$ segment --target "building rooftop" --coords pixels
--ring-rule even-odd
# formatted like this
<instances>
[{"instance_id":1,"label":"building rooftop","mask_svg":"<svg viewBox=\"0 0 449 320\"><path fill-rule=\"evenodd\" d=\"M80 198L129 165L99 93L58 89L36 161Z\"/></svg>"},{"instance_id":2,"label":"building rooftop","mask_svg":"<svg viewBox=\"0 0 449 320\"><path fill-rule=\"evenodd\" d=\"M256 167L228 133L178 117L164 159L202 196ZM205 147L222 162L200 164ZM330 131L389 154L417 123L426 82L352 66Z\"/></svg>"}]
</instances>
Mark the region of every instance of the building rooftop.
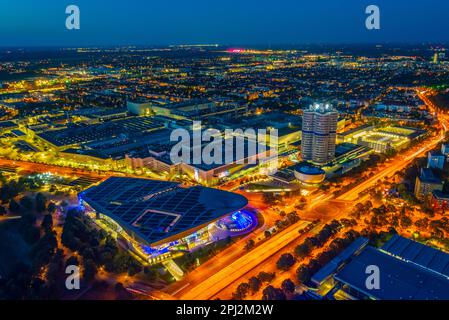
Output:
<instances>
[{"instance_id":1,"label":"building rooftop","mask_svg":"<svg viewBox=\"0 0 449 320\"><path fill-rule=\"evenodd\" d=\"M432 191L432 194L435 199L443 201L449 201L449 194L439 190L436 190Z\"/></svg>"},{"instance_id":2,"label":"building rooftop","mask_svg":"<svg viewBox=\"0 0 449 320\"><path fill-rule=\"evenodd\" d=\"M339 158L344 157L342 158L348 157L353 158L367 153L371 151L372 150L371 148L350 143L341 143L336 146L336 148L335 155L337 160L341 160Z\"/></svg>"},{"instance_id":3,"label":"building rooftop","mask_svg":"<svg viewBox=\"0 0 449 320\"><path fill-rule=\"evenodd\" d=\"M444 252L422 244L418 242L396 235L382 247L382 250L387 252L396 257L423 267L436 273L445 276L449 281L449 254Z\"/></svg>"},{"instance_id":4,"label":"building rooftop","mask_svg":"<svg viewBox=\"0 0 449 320\"><path fill-rule=\"evenodd\" d=\"M276 150L266 144L260 143L256 140L243 137L232 137L228 139L223 138L220 143L214 144L216 141L202 143L200 147L196 148L192 148L187 143L182 151L182 156L187 158L184 163L203 171L210 171L231 164L236 164L247 165L245 164L256 165L260 161L276 156ZM181 162L173 162L171 156L170 158L171 147L167 151L167 153L160 157L154 157L158 160L170 165L175 165ZM203 158L202 153L215 156L209 162L205 162ZM221 154L215 155L214 146L221 150ZM232 152L230 152L226 149L228 145L232 148ZM195 154L200 155L199 159L195 158ZM179 156L181 157L181 151Z\"/></svg>"},{"instance_id":5,"label":"building rooftop","mask_svg":"<svg viewBox=\"0 0 449 320\"><path fill-rule=\"evenodd\" d=\"M357 252L363 248L369 243L369 239L362 237L358 238L350 245L337 256L328 263L312 276L312 282L319 285L328 278L337 272L338 268L353 255Z\"/></svg>"},{"instance_id":6,"label":"building rooftop","mask_svg":"<svg viewBox=\"0 0 449 320\"><path fill-rule=\"evenodd\" d=\"M136 135L163 128L163 124L149 117L129 117L121 119L97 124L88 125L82 124L77 124L63 129L47 131L37 134L43 139L59 147L67 146L95 141L107 138L115 137L122 134Z\"/></svg>"},{"instance_id":7,"label":"building rooftop","mask_svg":"<svg viewBox=\"0 0 449 320\"><path fill-rule=\"evenodd\" d=\"M444 155L439 151L433 150L429 152L428 155L430 157L444 157Z\"/></svg>"},{"instance_id":8,"label":"building rooftop","mask_svg":"<svg viewBox=\"0 0 449 320\"><path fill-rule=\"evenodd\" d=\"M228 119L223 119L219 122L223 128L238 129L265 129L273 127L279 130L279 135L281 136L295 132L301 130L302 122L302 117L282 112L267 112L259 115L255 115L240 117L236 117Z\"/></svg>"},{"instance_id":9,"label":"building rooftop","mask_svg":"<svg viewBox=\"0 0 449 320\"><path fill-rule=\"evenodd\" d=\"M315 104L310 106L308 110L305 111L320 113L324 114L332 112L338 112L329 104L322 104L324 103L317 104L317 103Z\"/></svg>"},{"instance_id":10,"label":"building rooftop","mask_svg":"<svg viewBox=\"0 0 449 320\"><path fill-rule=\"evenodd\" d=\"M17 127L17 124L11 121L1 121L0 124L0 129L8 129Z\"/></svg>"},{"instance_id":11,"label":"building rooftop","mask_svg":"<svg viewBox=\"0 0 449 320\"><path fill-rule=\"evenodd\" d=\"M426 133L426 132L427 131L416 128L394 125L393 126L389 126L384 128L381 128L380 131L393 134L404 137L408 138L408 139L412 140Z\"/></svg>"},{"instance_id":12,"label":"building rooftop","mask_svg":"<svg viewBox=\"0 0 449 320\"><path fill-rule=\"evenodd\" d=\"M370 131L374 129L374 126L370 124L364 124L364 125L348 130L339 134L339 136L346 137L344 136L348 136L364 131Z\"/></svg>"},{"instance_id":13,"label":"building rooftop","mask_svg":"<svg viewBox=\"0 0 449 320\"><path fill-rule=\"evenodd\" d=\"M177 183L162 181L132 178L111 177L99 185L90 188L80 194L80 199L86 202L95 210L112 218L124 228L132 231L146 243L155 245L164 243L166 239L191 230L193 231L214 221L225 215L235 212L245 207L248 202L246 198L240 195L215 189L197 186L186 188Z\"/></svg>"},{"instance_id":14,"label":"building rooftop","mask_svg":"<svg viewBox=\"0 0 449 320\"><path fill-rule=\"evenodd\" d=\"M372 298L380 300L449 300L449 281L447 278L437 274L416 264L405 261L395 257L387 253L372 247L367 247L361 254L357 256L342 269L335 277L336 280L348 285ZM367 290L365 283L367 278L366 270L369 265L375 265L379 267L380 271L380 289Z\"/></svg>"},{"instance_id":15,"label":"building rooftop","mask_svg":"<svg viewBox=\"0 0 449 320\"><path fill-rule=\"evenodd\" d=\"M325 171L320 168L315 166L308 163L304 163L304 162L299 164L294 167L294 170L301 173L309 175L324 175L325 173Z\"/></svg>"}]
</instances>

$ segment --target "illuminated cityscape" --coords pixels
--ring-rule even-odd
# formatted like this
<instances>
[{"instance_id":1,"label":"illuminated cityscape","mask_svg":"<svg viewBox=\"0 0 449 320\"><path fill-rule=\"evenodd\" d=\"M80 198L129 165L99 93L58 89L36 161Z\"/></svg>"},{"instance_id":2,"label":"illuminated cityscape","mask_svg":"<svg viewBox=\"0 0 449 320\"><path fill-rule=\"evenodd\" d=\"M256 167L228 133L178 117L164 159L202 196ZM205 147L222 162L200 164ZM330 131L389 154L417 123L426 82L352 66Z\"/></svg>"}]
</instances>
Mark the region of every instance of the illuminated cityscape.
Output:
<instances>
[{"instance_id":1,"label":"illuminated cityscape","mask_svg":"<svg viewBox=\"0 0 449 320\"><path fill-rule=\"evenodd\" d=\"M0 46L0 300L223 300L227 301L420 300L449 300L449 59L444 42L416 41L400 45L383 41L360 44L264 44L230 45L205 37L191 44L107 45ZM68 269L80 273L69 284Z\"/></svg>"}]
</instances>

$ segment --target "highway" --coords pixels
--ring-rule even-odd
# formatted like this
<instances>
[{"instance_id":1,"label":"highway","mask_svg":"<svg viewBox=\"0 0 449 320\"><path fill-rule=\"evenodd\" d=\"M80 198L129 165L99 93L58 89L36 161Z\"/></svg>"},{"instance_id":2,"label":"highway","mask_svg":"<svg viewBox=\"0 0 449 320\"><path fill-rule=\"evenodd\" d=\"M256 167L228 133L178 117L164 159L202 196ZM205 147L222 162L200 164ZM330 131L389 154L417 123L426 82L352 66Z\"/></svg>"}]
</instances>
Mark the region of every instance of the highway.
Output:
<instances>
[{"instance_id":1,"label":"highway","mask_svg":"<svg viewBox=\"0 0 449 320\"><path fill-rule=\"evenodd\" d=\"M400 157L394 160L394 162L389 166L387 168L376 174L354 188L336 198L336 200L345 201L354 201L358 198L360 193L372 187L380 180L384 179L384 178L393 176L396 172L401 170L408 166L413 160L422 155L423 155L437 146L441 142L444 140L444 134L442 134L424 147L423 147L409 155Z\"/></svg>"},{"instance_id":2,"label":"highway","mask_svg":"<svg viewBox=\"0 0 449 320\"><path fill-rule=\"evenodd\" d=\"M374 186L377 182L377 181L393 175L406 167L415 159L433 149L440 143L444 141L446 132L449 125L448 116L444 114L439 114L442 127L440 134L432 138L431 140L418 150L414 150L410 151L404 155L398 156L394 159L392 164L388 167L354 188L343 194L338 197L337 200L348 201L353 201L357 199L360 193ZM420 94L421 99L425 102L430 109L435 109L435 107L425 95Z\"/></svg>"},{"instance_id":3,"label":"highway","mask_svg":"<svg viewBox=\"0 0 449 320\"><path fill-rule=\"evenodd\" d=\"M100 174L85 170L67 167L62 167L58 166L19 160L11 160L3 158L0 158L0 166L7 166L13 168L17 168L17 170L21 172L32 173L44 173L49 172L56 175L65 176L83 176L95 178L102 179L111 174L102 173Z\"/></svg>"},{"instance_id":4,"label":"highway","mask_svg":"<svg viewBox=\"0 0 449 320\"><path fill-rule=\"evenodd\" d=\"M0 222L11 220L14 220L21 219L21 216L0 216Z\"/></svg>"}]
</instances>

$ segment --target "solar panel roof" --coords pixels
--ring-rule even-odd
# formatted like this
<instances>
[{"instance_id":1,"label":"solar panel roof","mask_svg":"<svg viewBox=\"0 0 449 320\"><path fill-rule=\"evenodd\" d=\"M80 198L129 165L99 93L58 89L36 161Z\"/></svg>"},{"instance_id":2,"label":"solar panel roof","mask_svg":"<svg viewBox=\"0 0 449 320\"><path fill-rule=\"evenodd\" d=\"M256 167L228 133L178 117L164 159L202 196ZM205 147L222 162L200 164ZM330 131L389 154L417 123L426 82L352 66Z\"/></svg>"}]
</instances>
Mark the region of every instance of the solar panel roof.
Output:
<instances>
[{"instance_id":1,"label":"solar panel roof","mask_svg":"<svg viewBox=\"0 0 449 320\"><path fill-rule=\"evenodd\" d=\"M159 242L164 239L211 222L225 215L239 210L246 206L248 202L246 198L240 195L215 189L198 186L185 188L176 183L163 181L133 178L111 177L99 185L92 187L81 193L80 197L90 205L93 209L114 219L125 228L133 230L143 239L149 243Z\"/></svg>"},{"instance_id":2,"label":"solar panel roof","mask_svg":"<svg viewBox=\"0 0 449 320\"><path fill-rule=\"evenodd\" d=\"M123 134L136 134L160 129L164 127L162 123L150 117L129 117L126 118L89 125L82 124L78 124L62 129L46 131L38 134L42 138L59 147L90 142L113 137Z\"/></svg>"}]
</instances>

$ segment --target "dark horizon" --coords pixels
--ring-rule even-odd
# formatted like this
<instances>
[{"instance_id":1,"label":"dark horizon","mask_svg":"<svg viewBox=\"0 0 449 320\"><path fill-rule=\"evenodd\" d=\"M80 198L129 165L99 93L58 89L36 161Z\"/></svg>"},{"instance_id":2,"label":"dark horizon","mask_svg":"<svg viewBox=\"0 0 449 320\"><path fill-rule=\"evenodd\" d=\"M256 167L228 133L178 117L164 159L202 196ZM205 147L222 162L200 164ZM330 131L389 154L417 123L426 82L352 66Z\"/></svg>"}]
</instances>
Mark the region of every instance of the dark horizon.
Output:
<instances>
[{"instance_id":1,"label":"dark horizon","mask_svg":"<svg viewBox=\"0 0 449 320\"><path fill-rule=\"evenodd\" d=\"M314 3L294 0L285 0L275 3L265 0L249 0L244 2L233 0L226 2L199 0L188 4L179 0L174 0L169 3L159 0L146 1L134 0L125 4L120 1L108 1L100 0L93 3L85 0L79 0L74 3L53 3L55 1L44 0L37 6L28 0L15 3L0 2L0 42L4 47L33 47L37 46L66 47L123 46L166 46L172 44L245 44L251 46L273 46L309 44L374 43L449 43L449 21L445 15L449 10L449 2L440 0L428 0L424 6L420 3L401 0L394 1L378 0L374 3L364 0L349 0L344 2L333 0L323 0ZM80 30L69 30L65 29L66 7L70 4L79 5L80 13ZM380 8L380 30L366 30L365 21L368 16L365 12L366 8L373 3Z\"/></svg>"},{"instance_id":2,"label":"dark horizon","mask_svg":"<svg viewBox=\"0 0 449 320\"><path fill-rule=\"evenodd\" d=\"M397 46L405 48L410 47L441 46L445 46L449 45L449 40L445 41L439 41L391 42L387 41L383 42L315 42L293 43L263 44L227 43L184 43L162 44L125 44L96 44L84 45L80 44L68 45L16 45L12 46L4 45L0 45L0 49L14 49L18 50L23 49L68 49L91 48L99 48L103 49L116 48L125 48L130 47L150 49L156 49L174 47L191 47L214 48L214 46L218 48L232 48L255 49L276 49L312 47L328 47L332 48L337 47L367 47L374 46L393 47Z\"/></svg>"}]
</instances>

